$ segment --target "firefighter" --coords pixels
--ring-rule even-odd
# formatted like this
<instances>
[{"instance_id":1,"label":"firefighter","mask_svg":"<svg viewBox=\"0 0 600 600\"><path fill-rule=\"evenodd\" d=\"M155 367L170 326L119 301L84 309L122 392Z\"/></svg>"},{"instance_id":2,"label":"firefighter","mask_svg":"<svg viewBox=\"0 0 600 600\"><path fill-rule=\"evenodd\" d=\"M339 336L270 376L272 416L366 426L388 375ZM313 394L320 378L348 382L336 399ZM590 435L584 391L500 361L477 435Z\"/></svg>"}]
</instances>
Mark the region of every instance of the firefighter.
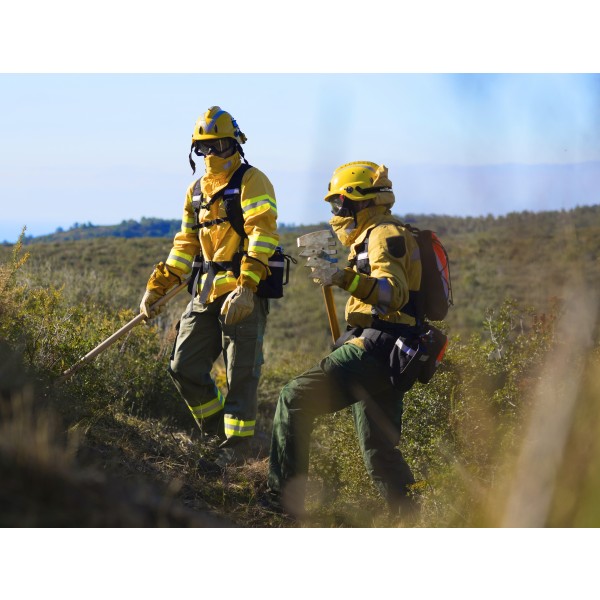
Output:
<instances>
[{"instance_id":1,"label":"firefighter","mask_svg":"<svg viewBox=\"0 0 600 600\"><path fill-rule=\"evenodd\" d=\"M312 368L285 385L280 394L274 418L271 446L266 503L269 507L297 517L304 513L305 482L308 474L310 437L315 417L340 410L350 405L366 469L394 515L412 510L415 505L408 488L415 482L412 472L397 446L400 438L404 394L391 383L389 361L390 353L399 336L408 336L416 330L414 298L420 286L421 266L418 246L413 236L391 212L394 196L386 167L370 162L354 162L340 166L333 174L325 199L331 206L332 216L330 223L340 242L349 249L349 266L343 269L312 270L310 277L321 285L336 285L350 294L345 311L347 327L332 352Z\"/></svg>"},{"instance_id":2,"label":"firefighter","mask_svg":"<svg viewBox=\"0 0 600 600\"><path fill-rule=\"evenodd\" d=\"M247 456L255 430L257 410L257 390L263 359L262 346L269 307L268 298L256 296L258 284L269 274L268 261L278 245L276 198L272 184L264 173L248 164L241 146L247 139L231 114L214 105L200 117L194 127L189 159L195 173L195 166L191 152L204 157L205 174L187 188L181 230L175 235L173 245L167 260L158 264L149 279L139 310L149 319L161 311L151 311L150 306L171 288L190 276L194 266L199 266L192 279L192 298L181 318L168 370L176 387L203 433L203 438L218 442L217 457L213 464L220 468L243 461ZM222 353L226 365L227 393L223 394L210 375L213 364ZM239 213L239 224L236 228L231 213L226 210L228 200ZM231 182L242 174L240 182L231 189Z\"/></svg>"}]
</instances>

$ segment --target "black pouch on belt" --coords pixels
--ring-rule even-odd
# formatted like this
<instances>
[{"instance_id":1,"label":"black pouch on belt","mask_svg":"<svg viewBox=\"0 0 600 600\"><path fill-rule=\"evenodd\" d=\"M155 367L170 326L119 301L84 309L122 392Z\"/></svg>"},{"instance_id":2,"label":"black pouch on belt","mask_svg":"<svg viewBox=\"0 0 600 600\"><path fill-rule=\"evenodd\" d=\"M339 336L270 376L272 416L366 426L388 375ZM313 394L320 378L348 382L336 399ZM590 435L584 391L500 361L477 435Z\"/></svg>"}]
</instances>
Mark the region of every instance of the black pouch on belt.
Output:
<instances>
[{"instance_id":1,"label":"black pouch on belt","mask_svg":"<svg viewBox=\"0 0 600 600\"><path fill-rule=\"evenodd\" d=\"M380 330L370 327L363 330L362 334L360 336L363 340L365 350L374 356L379 360L385 364L387 364L389 360L389 356L396 340L396 336Z\"/></svg>"},{"instance_id":2,"label":"black pouch on belt","mask_svg":"<svg viewBox=\"0 0 600 600\"><path fill-rule=\"evenodd\" d=\"M443 358L447 345L447 336L435 327L428 325L426 330L417 337L413 338L398 338L390 355L391 378L394 386L401 391L408 391L417 380L425 384L430 381Z\"/></svg>"},{"instance_id":3,"label":"black pouch on belt","mask_svg":"<svg viewBox=\"0 0 600 600\"><path fill-rule=\"evenodd\" d=\"M262 297L275 299L283 297L283 288L289 281L290 262L297 263L296 259L283 253L283 249L278 245L273 255L269 258L268 263L270 274L258 284L257 296Z\"/></svg>"},{"instance_id":4,"label":"black pouch on belt","mask_svg":"<svg viewBox=\"0 0 600 600\"><path fill-rule=\"evenodd\" d=\"M444 356L448 343L448 338L442 331L428 324L428 330L420 336L421 344L426 350L425 354L427 358L423 363L418 378L421 383L428 383L433 376Z\"/></svg>"},{"instance_id":5,"label":"black pouch on belt","mask_svg":"<svg viewBox=\"0 0 600 600\"><path fill-rule=\"evenodd\" d=\"M412 387L419 377L421 369L429 357L425 355L419 338L408 339L398 338L395 342L393 347L389 355L390 375L392 383L398 390L405 392Z\"/></svg>"}]
</instances>

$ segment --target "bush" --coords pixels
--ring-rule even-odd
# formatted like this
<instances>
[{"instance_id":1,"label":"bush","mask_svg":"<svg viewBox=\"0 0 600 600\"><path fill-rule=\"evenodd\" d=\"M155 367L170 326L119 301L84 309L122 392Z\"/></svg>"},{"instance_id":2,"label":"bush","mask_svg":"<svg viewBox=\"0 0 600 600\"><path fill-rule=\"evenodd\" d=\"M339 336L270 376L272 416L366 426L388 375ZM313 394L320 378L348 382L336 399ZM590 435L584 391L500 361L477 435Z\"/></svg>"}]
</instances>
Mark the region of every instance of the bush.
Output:
<instances>
[{"instance_id":1,"label":"bush","mask_svg":"<svg viewBox=\"0 0 600 600\"><path fill-rule=\"evenodd\" d=\"M494 483L508 456L515 452L524 412L528 406L532 384L537 378L552 339L558 306L551 315L538 315L517 305L514 301L507 301L498 312L488 311L482 332L473 336L465 343L457 336L451 340L445 357L433 379L426 385L418 383L405 395L401 449L417 480L413 492L421 498L423 510L420 524L431 526L469 526L475 524L480 517L483 489L487 493ZM347 410L320 419L314 435L311 474L318 482L318 504L324 495L348 515L355 511L358 498L361 505L377 498L377 494L365 471L354 431L351 412ZM382 512L383 505L380 501L376 510Z\"/></svg>"}]
</instances>

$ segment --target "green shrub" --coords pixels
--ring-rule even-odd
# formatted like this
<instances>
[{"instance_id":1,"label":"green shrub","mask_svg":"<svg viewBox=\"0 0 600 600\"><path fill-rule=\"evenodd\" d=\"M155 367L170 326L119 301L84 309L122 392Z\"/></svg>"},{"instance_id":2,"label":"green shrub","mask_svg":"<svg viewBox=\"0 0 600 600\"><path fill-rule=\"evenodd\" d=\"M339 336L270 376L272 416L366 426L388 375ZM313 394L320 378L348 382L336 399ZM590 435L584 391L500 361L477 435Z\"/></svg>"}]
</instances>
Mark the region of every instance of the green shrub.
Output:
<instances>
[{"instance_id":1,"label":"green shrub","mask_svg":"<svg viewBox=\"0 0 600 600\"><path fill-rule=\"evenodd\" d=\"M473 335L465 344L457 335L451 340L443 362L432 380L426 385L417 383L405 396L401 449L418 480L413 492L420 497L422 505L421 524L431 526L469 526L477 522L484 494L493 484L508 455L514 451L523 412L530 398L529 394L553 337L553 327L557 314L539 316L509 300L496 312L488 311L482 333ZM354 431L351 412L347 410L320 419L314 435L311 476L319 482L318 504L325 497L334 504L334 511L345 505L377 499L377 494L365 471ZM378 510L384 510L380 500Z\"/></svg>"}]
</instances>

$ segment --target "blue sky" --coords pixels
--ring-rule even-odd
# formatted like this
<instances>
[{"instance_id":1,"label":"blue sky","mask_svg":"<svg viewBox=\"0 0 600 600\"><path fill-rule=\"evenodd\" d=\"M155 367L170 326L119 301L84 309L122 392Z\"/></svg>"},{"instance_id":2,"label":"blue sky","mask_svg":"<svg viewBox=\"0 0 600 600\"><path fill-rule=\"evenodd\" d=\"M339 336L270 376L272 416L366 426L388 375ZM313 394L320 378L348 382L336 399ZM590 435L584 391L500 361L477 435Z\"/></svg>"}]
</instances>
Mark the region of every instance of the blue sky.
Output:
<instances>
[{"instance_id":1,"label":"blue sky","mask_svg":"<svg viewBox=\"0 0 600 600\"><path fill-rule=\"evenodd\" d=\"M322 200L331 173L338 165L357 159L387 164L397 194L395 212L438 213L457 215L504 214L511 211L557 209L600 202L600 76L580 74L302 74L24 74L0 74L0 195L3 216L0 226L0 240L14 241L24 224L34 236L77 223L111 224L143 217L180 218L185 189L193 178L187 158L192 127L199 114L214 103L231 112L249 139L244 148L249 162L263 170L275 185L281 223L312 224L329 218L327 205Z\"/></svg>"}]
</instances>

